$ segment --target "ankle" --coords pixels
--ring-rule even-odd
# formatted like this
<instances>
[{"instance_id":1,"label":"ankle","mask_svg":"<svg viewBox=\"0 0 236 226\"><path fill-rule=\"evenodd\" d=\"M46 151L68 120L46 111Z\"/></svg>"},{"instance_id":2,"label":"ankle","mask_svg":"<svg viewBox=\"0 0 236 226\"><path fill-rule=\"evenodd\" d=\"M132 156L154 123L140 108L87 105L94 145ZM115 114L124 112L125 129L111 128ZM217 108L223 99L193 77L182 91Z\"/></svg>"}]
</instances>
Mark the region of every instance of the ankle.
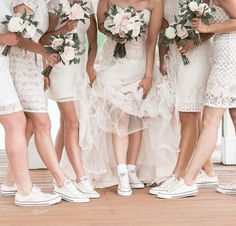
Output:
<instances>
[{"instance_id":1,"label":"ankle","mask_svg":"<svg viewBox=\"0 0 236 226\"><path fill-rule=\"evenodd\" d=\"M32 184L27 184L29 185L24 186L26 185L22 186L19 186L18 184L17 189L17 193L19 193L21 195L27 195L31 193L32 189Z\"/></svg>"},{"instance_id":2,"label":"ankle","mask_svg":"<svg viewBox=\"0 0 236 226\"><path fill-rule=\"evenodd\" d=\"M214 171L213 171L212 167L206 167L202 169L206 174L206 175L210 177L214 177L215 175Z\"/></svg>"},{"instance_id":3,"label":"ankle","mask_svg":"<svg viewBox=\"0 0 236 226\"><path fill-rule=\"evenodd\" d=\"M183 179L185 184L188 186L192 186L195 182L196 181L192 178L184 177Z\"/></svg>"},{"instance_id":4,"label":"ankle","mask_svg":"<svg viewBox=\"0 0 236 226\"><path fill-rule=\"evenodd\" d=\"M60 187L63 187L65 183L66 178L64 174L63 176L57 176L59 177L55 176L55 180L56 184Z\"/></svg>"},{"instance_id":5,"label":"ankle","mask_svg":"<svg viewBox=\"0 0 236 226\"><path fill-rule=\"evenodd\" d=\"M118 174L122 174L127 173L127 165L125 164L121 164L117 165L117 170Z\"/></svg>"},{"instance_id":6,"label":"ankle","mask_svg":"<svg viewBox=\"0 0 236 226\"><path fill-rule=\"evenodd\" d=\"M127 166L127 170L130 171L136 171L136 165L128 164Z\"/></svg>"},{"instance_id":7,"label":"ankle","mask_svg":"<svg viewBox=\"0 0 236 226\"><path fill-rule=\"evenodd\" d=\"M3 184L10 187L15 185L15 180L7 179L6 178L3 182Z\"/></svg>"}]
</instances>

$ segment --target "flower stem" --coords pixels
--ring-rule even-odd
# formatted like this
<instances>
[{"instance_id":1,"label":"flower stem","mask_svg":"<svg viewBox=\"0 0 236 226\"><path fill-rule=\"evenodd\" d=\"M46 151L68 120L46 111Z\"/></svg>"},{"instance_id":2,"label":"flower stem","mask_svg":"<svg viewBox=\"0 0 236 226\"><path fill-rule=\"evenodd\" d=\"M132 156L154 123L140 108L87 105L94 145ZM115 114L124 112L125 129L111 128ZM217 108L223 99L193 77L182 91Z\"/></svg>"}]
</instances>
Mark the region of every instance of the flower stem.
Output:
<instances>
[{"instance_id":1,"label":"flower stem","mask_svg":"<svg viewBox=\"0 0 236 226\"><path fill-rule=\"evenodd\" d=\"M12 48L12 46L7 45L4 49L2 53L3 56L8 56Z\"/></svg>"},{"instance_id":2,"label":"flower stem","mask_svg":"<svg viewBox=\"0 0 236 226\"><path fill-rule=\"evenodd\" d=\"M53 68L53 67L49 65L49 66L45 68L42 72L42 75L47 78L49 78L49 76Z\"/></svg>"}]
</instances>

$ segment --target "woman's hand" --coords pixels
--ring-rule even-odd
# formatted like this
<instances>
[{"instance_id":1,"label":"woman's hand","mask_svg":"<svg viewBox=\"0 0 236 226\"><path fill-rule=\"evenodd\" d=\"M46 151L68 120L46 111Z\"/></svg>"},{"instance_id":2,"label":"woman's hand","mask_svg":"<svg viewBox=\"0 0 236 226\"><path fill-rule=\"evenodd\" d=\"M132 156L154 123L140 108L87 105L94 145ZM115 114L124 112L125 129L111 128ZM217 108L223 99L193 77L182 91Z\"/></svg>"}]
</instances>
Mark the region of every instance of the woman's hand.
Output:
<instances>
[{"instance_id":1,"label":"woman's hand","mask_svg":"<svg viewBox=\"0 0 236 226\"><path fill-rule=\"evenodd\" d=\"M50 53L52 54L48 53L45 53L43 57L50 66L54 66L56 64L60 62L60 58L59 54L55 53Z\"/></svg>"},{"instance_id":2,"label":"woman's hand","mask_svg":"<svg viewBox=\"0 0 236 226\"><path fill-rule=\"evenodd\" d=\"M138 91L141 87L143 90L143 98L144 100L147 96L152 86L152 82L153 80L152 76L145 76L141 81L138 87Z\"/></svg>"},{"instance_id":3,"label":"woman's hand","mask_svg":"<svg viewBox=\"0 0 236 226\"><path fill-rule=\"evenodd\" d=\"M65 32L66 33L70 32L76 29L78 24L78 21L76 20L68 20L64 26L63 25L63 29Z\"/></svg>"},{"instance_id":4,"label":"woman's hand","mask_svg":"<svg viewBox=\"0 0 236 226\"><path fill-rule=\"evenodd\" d=\"M162 76L166 76L167 75L167 71L163 63L161 63L159 68L160 72L162 75Z\"/></svg>"},{"instance_id":5,"label":"woman's hand","mask_svg":"<svg viewBox=\"0 0 236 226\"><path fill-rule=\"evenodd\" d=\"M44 77L44 89L45 91L49 89L50 85L50 79L48 77Z\"/></svg>"},{"instance_id":6,"label":"woman's hand","mask_svg":"<svg viewBox=\"0 0 236 226\"><path fill-rule=\"evenodd\" d=\"M202 22L201 19L194 19L192 22L192 24L193 28L199 32L200 33L211 33L209 29L209 26L211 25L207 25Z\"/></svg>"},{"instance_id":7,"label":"woman's hand","mask_svg":"<svg viewBox=\"0 0 236 226\"><path fill-rule=\"evenodd\" d=\"M178 48L181 54L185 55L185 54L196 47L196 46L193 40L188 40L186 44L184 45L178 45Z\"/></svg>"},{"instance_id":8,"label":"woman's hand","mask_svg":"<svg viewBox=\"0 0 236 226\"><path fill-rule=\"evenodd\" d=\"M19 38L16 33L12 33L8 32L10 33L2 34L1 37L0 43L4 44L2 45L16 46L19 42Z\"/></svg>"},{"instance_id":9,"label":"woman's hand","mask_svg":"<svg viewBox=\"0 0 236 226\"><path fill-rule=\"evenodd\" d=\"M94 80L95 82L96 76L96 72L93 66L88 66L87 69L88 76L90 81L89 85L92 87Z\"/></svg>"}]
</instances>

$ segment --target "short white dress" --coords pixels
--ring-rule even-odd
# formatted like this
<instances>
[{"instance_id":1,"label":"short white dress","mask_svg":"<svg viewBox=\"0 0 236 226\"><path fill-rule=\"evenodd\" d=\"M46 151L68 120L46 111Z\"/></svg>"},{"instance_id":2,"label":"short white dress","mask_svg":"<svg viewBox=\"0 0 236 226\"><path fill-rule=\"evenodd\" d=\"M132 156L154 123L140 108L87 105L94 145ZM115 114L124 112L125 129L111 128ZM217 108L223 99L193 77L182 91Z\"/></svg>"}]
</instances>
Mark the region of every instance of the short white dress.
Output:
<instances>
[{"instance_id":1,"label":"short white dress","mask_svg":"<svg viewBox=\"0 0 236 226\"><path fill-rule=\"evenodd\" d=\"M142 98L143 94L143 90L138 90L138 85L145 75L146 63L146 33L137 41L132 41L126 44L127 57L120 59L113 58L113 53L116 43L110 39L106 39L100 51L100 61L97 73L97 78L91 89L87 89L87 118L83 118L80 122L85 132L84 139L80 139L80 144L82 148L83 165L87 174L94 182L96 187L101 188L116 185L118 181L115 157L112 141L112 133L122 137L132 134L142 130L142 142L137 167L140 179L148 183L158 178L164 177L171 173L176 163L179 137L174 107L174 96L172 92L171 82L167 79L160 76L158 69L157 60L155 60L153 86L145 100ZM147 24L149 24L150 18L150 11L146 9L139 13L143 13ZM66 170L67 175L74 178L74 173L68 163Z\"/></svg>"},{"instance_id":2,"label":"short white dress","mask_svg":"<svg viewBox=\"0 0 236 226\"><path fill-rule=\"evenodd\" d=\"M207 87L206 94L205 105L210 107L219 108L236 108L236 31L229 33L223 33L215 34L213 41L213 66L210 75ZM216 13L214 15L213 23L222 23L229 20L229 16L224 10L224 9L212 3L213 7L216 9Z\"/></svg>"},{"instance_id":3,"label":"short white dress","mask_svg":"<svg viewBox=\"0 0 236 226\"><path fill-rule=\"evenodd\" d=\"M166 65L169 76L172 76L175 81L176 91L176 110L180 112L200 112L203 110L206 87L210 72L211 68L211 42L207 41L192 50L187 54L190 64L184 65L180 54L178 49L176 45L171 45L166 58ZM176 22L174 17L178 15L180 10L179 5L183 0L164 0L164 17L166 21L170 24Z\"/></svg>"},{"instance_id":4,"label":"short white dress","mask_svg":"<svg viewBox=\"0 0 236 226\"><path fill-rule=\"evenodd\" d=\"M13 81L22 106L25 112L42 113L47 112L47 100L46 95L44 91L44 78L41 73L43 69L42 60L41 55L33 53L17 47L13 47L11 51L10 56L10 69ZM39 22L38 28L44 32L46 32L48 28L48 19L47 4L47 0L12 0L11 3L12 13L14 7L21 4L25 4L27 6L33 11L35 16L34 19ZM43 34L37 33L33 39L37 43Z\"/></svg>"},{"instance_id":5,"label":"short white dress","mask_svg":"<svg viewBox=\"0 0 236 226\"><path fill-rule=\"evenodd\" d=\"M9 69L9 59L1 54L3 51L5 47L4 46L0 46L0 115L4 115L9 114L16 112L18 112L22 110L22 108L15 90ZM1 22L5 20L5 15L10 15L10 12L5 5L3 1L4 0L0 0L0 33L3 34L7 32L7 30L6 26L1 23Z\"/></svg>"},{"instance_id":6,"label":"short white dress","mask_svg":"<svg viewBox=\"0 0 236 226\"><path fill-rule=\"evenodd\" d=\"M86 58L87 54L85 53L80 56L80 63L78 64L65 65L61 62L54 66L52 71L50 75L50 87L48 91L48 97L53 100L57 102L65 102L78 100L80 98L78 90L82 88L80 84L83 84L86 79L87 75L85 69ZM78 34L81 44L81 50L85 49L86 35L88 29L90 25L90 19L85 17L85 23L79 21L77 27L74 31ZM59 8L59 3L66 7L70 7L68 0L50 0L48 4L48 12L54 14L56 9L57 11ZM90 14L94 14L92 4L90 0L84 1L86 7L90 9ZM65 25L65 23L61 24L61 19L59 19L56 29L58 29Z\"/></svg>"}]
</instances>

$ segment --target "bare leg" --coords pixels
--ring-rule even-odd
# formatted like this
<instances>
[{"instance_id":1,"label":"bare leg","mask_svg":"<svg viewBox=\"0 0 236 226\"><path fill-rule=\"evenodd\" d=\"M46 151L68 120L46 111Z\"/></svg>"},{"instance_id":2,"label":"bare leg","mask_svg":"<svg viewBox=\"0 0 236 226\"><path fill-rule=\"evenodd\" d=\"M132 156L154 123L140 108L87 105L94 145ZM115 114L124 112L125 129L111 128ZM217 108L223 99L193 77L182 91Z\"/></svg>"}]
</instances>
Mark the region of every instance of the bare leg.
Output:
<instances>
[{"instance_id":1,"label":"bare leg","mask_svg":"<svg viewBox=\"0 0 236 226\"><path fill-rule=\"evenodd\" d=\"M28 117L32 120L35 134L35 141L37 149L41 158L47 167L54 177L56 181L59 186L64 186L65 176L61 169L60 170L59 164L53 144L50 131L51 129L51 125L49 117L47 113L27 113Z\"/></svg>"},{"instance_id":2,"label":"bare leg","mask_svg":"<svg viewBox=\"0 0 236 226\"><path fill-rule=\"evenodd\" d=\"M141 131L134 133L130 135L129 136L129 142L127 156L127 164L134 165L138 164L137 163L137 159L139 154L141 142L142 136L142 131Z\"/></svg>"},{"instance_id":3,"label":"bare leg","mask_svg":"<svg viewBox=\"0 0 236 226\"><path fill-rule=\"evenodd\" d=\"M0 116L0 121L3 125L6 133L5 138L6 147L8 158L12 167L15 179L14 182L16 182L18 191L21 194L27 194L31 192L32 184L29 173L28 169L27 146L25 135L25 131L26 121L23 112L14 113L9 115Z\"/></svg>"},{"instance_id":4,"label":"bare leg","mask_svg":"<svg viewBox=\"0 0 236 226\"><path fill-rule=\"evenodd\" d=\"M178 177L182 177L185 173L193 154L195 147L197 143L199 131L199 122L201 114L197 112L180 112L181 132L180 151L177 162L176 166L173 173Z\"/></svg>"},{"instance_id":5,"label":"bare leg","mask_svg":"<svg viewBox=\"0 0 236 226\"><path fill-rule=\"evenodd\" d=\"M229 112L233 123L235 128L235 132L236 130L236 108L233 108L229 109Z\"/></svg>"},{"instance_id":6,"label":"bare leg","mask_svg":"<svg viewBox=\"0 0 236 226\"><path fill-rule=\"evenodd\" d=\"M67 154L72 166L76 176L77 182L79 182L81 177L85 176L84 172L81 155L81 149L79 145L79 122L76 111L74 102L72 100L71 102L67 102L59 103L58 104L64 123L64 141Z\"/></svg>"},{"instance_id":7,"label":"bare leg","mask_svg":"<svg viewBox=\"0 0 236 226\"><path fill-rule=\"evenodd\" d=\"M60 121L60 125L56 138L55 145L55 149L57 154L58 160L60 160L62 156L64 145L64 122L61 116Z\"/></svg>"},{"instance_id":8,"label":"bare leg","mask_svg":"<svg viewBox=\"0 0 236 226\"><path fill-rule=\"evenodd\" d=\"M203 119L203 128L201 133L199 139L193 158L184 178L185 182L189 185L193 183L200 170L204 164L205 164L212 154L216 146L218 131L219 126L222 118L225 111L225 109L220 109L214 108L206 107L204 108Z\"/></svg>"}]
</instances>

